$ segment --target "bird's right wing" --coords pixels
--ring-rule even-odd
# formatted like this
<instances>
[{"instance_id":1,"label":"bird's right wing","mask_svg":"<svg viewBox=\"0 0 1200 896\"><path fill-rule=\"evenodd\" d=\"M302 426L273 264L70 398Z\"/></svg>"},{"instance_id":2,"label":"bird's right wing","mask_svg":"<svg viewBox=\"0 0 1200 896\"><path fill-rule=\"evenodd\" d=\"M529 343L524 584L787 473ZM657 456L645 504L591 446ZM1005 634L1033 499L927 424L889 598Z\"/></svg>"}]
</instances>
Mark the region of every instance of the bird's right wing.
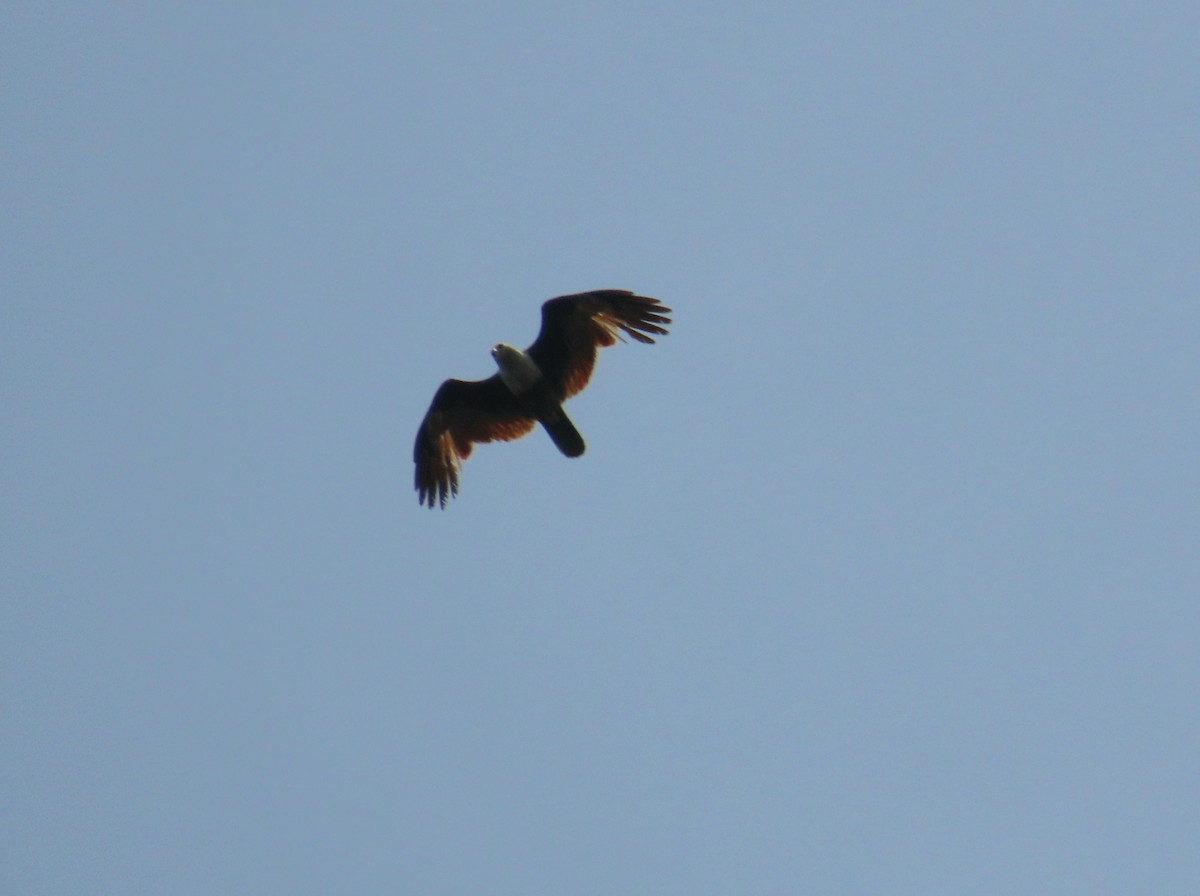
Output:
<instances>
[{"instance_id":1,"label":"bird's right wing","mask_svg":"<svg viewBox=\"0 0 1200 896\"><path fill-rule=\"evenodd\" d=\"M419 429L414 447L415 485L421 504L445 507L447 500L457 494L460 462L470 455L474 443L518 439L532 430L537 420L525 413L498 375L479 381L446 380L438 389Z\"/></svg>"}]
</instances>

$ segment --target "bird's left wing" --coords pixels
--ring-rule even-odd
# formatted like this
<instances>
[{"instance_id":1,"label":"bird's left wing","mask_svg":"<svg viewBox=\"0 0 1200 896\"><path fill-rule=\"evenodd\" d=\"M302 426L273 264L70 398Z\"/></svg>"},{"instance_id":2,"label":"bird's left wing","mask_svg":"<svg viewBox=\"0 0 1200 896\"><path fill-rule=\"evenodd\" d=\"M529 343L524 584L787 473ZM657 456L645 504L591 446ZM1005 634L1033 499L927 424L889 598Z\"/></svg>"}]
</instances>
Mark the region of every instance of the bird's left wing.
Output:
<instances>
[{"instance_id":1,"label":"bird's left wing","mask_svg":"<svg viewBox=\"0 0 1200 896\"><path fill-rule=\"evenodd\" d=\"M415 484L421 504L446 506L447 499L457 494L459 464L470 455L474 442L511 441L524 436L534 427L536 420L525 413L497 374L482 381L447 380L438 389L418 432L414 448Z\"/></svg>"},{"instance_id":2,"label":"bird's left wing","mask_svg":"<svg viewBox=\"0 0 1200 896\"><path fill-rule=\"evenodd\" d=\"M560 400L574 396L586 386L595 365L597 349L615 344L624 334L641 343L655 343L654 337L666 334L671 310L654 298L637 295L625 290L599 290L590 292L563 296L545 302L542 307L542 326L537 339L527 350Z\"/></svg>"}]
</instances>

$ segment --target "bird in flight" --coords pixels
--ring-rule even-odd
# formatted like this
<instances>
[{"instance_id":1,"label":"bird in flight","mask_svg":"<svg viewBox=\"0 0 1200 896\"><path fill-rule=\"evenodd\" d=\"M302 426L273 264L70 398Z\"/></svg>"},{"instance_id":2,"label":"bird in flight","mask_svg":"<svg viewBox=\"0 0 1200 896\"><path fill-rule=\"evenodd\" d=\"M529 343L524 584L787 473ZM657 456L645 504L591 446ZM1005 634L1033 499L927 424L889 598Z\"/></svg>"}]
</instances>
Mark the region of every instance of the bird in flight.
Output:
<instances>
[{"instance_id":1,"label":"bird in flight","mask_svg":"<svg viewBox=\"0 0 1200 896\"><path fill-rule=\"evenodd\" d=\"M671 310L655 299L620 290L600 290L553 298L542 305L542 327L536 340L524 351L500 342L491 351L500 372L480 381L447 380L439 387L417 433L414 449L415 485L421 505L446 507L447 500L457 494L460 463L470 455L475 442L507 441L522 438L539 422L561 452L569 458L584 454L585 442L561 405L587 385L594 367L598 348L614 345L623 333L641 343L655 343L653 335L666 335Z\"/></svg>"}]
</instances>

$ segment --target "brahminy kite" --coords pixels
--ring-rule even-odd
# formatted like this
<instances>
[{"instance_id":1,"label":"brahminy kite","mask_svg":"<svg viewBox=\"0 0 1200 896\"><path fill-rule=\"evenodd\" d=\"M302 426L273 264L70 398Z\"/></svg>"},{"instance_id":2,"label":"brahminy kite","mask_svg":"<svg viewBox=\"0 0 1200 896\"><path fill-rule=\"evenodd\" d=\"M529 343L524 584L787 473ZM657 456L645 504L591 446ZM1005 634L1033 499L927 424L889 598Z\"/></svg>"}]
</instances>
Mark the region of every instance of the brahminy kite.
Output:
<instances>
[{"instance_id":1,"label":"brahminy kite","mask_svg":"<svg viewBox=\"0 0 1200 896\"><path fill-rule=\"evenodd\" d=\"M540 422L560 451L569 458L583 455L586 443L563 409L562 403L586 387L595 365L597 348L611 346L625 334L642 343L655 343L650 334L665 335L671 310L655 299L620 290L600 290L554 298L543 304L541 332L525 352L501 342L491 352L500 372L482 381L446 380L438 389L418 431L414 448L415 486L421 504L446 506L447 499L457 494L460 464L471 454L473 443L521 439Z\"/></svg>"}]
</instances>

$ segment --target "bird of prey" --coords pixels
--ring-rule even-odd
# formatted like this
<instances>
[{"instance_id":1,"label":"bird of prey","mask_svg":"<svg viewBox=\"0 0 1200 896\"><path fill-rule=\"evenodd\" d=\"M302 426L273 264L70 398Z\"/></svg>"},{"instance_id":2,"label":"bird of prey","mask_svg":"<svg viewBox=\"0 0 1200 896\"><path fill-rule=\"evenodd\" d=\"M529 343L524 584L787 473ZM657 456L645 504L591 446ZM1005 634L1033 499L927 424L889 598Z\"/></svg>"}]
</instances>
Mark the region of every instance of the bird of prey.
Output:
<instances>
[{"instance_id":1,"label":"bird of prey","mask_svg":"<svg viewBox=\"0 0 1200 896\"><path fill-rule=\"evenodd\" d=\"M542 327L536 340L524 351L500 342L491 351L500 372L480 381L447 380L439 387L417 433L414 449L415 487L421 504L446 506L448 498L457 495L460 464L471 454L473 443L521 439L539 422L566 457L579 457L585 450L584 440L563 409L562 403L585 388L593 371L598 348L614 345L623 333L642 343L654 343L653 335L665 335L671 310L655 299L620 290L599 290L550 299L542 305Z\"/></svg>"}]
</instances>

